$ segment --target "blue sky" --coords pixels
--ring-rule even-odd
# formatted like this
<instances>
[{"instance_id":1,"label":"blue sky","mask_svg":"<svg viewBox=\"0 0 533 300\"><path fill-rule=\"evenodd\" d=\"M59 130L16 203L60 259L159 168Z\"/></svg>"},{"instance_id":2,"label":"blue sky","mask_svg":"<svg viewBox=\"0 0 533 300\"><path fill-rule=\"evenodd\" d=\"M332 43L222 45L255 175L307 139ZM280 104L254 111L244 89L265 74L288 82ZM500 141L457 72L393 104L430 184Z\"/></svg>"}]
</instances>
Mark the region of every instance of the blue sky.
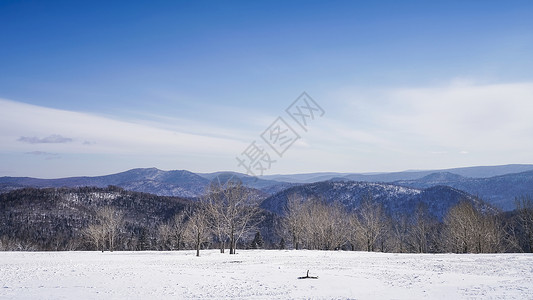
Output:
<instances>
[{"instance_id":1,"label":"blue sky","mask_svg":"<svg viewBox=\"0 0 533 300\"><path fill-rule=\"evenodd\" d=\"M318 1L115 1L111 2L33 1L1 1L0 9L0 176L26 176L51 177L104 174L139 167L153 167L206 172L224 170L243 171L234 159L279 116L287 117L284 111L304 90L327 112L312 122L308 132L301 132L301 138L264 174L327 171L350 172L391 171L516 163L533 163L533 104L533 3L529 1Z\"/></svg>"}]
</instances>

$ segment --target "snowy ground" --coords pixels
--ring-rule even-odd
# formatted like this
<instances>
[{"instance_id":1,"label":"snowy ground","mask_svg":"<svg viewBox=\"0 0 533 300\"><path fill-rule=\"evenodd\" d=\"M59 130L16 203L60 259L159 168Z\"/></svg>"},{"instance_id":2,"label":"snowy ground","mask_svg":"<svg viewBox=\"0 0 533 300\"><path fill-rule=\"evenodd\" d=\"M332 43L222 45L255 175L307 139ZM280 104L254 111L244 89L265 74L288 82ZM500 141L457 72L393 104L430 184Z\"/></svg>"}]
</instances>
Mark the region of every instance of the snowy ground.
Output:
<instances>
[{"instance_id":1,"label":"snowy ground","mask_svg":"<svg viewBox=\"0 0 533 300\"><path fill-rule=\"evenodd\" d=\"M438 254L434 255L365 253L361 252L289 251L239 251L237 255L221 254L211 250L202 252L198 259L192 251L168 252L48 252L0 252L0 299L181 299L185 298L218 299L230 298L245 299L299 299L303 298L320 299L414 299L418 298L437 299L533 299L533 255L522 254L471 255ZM304 276L308 268L311 275L320 278L300 280L298 276Z\"/></svg>"}]
</instances>

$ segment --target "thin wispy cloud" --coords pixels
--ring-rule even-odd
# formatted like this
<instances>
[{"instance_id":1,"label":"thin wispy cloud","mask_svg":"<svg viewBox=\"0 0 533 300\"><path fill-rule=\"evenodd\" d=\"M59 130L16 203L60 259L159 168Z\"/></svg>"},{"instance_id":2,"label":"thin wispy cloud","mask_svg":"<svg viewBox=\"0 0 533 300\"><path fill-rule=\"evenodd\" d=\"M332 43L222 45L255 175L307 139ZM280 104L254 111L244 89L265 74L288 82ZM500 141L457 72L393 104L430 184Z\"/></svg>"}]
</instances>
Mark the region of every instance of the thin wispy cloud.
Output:
<instances>
[{"instance_id":1,"label":"thin wispy cloud","mask_svg":"<svg viewBox=\"0 0 533 300\"><path fill-rule=\"evenodd\" d=\"M533 148L533 123L531 117L533 110L531 103L531 95L533 95L533 83L484 84L458 83L454 82L445 87L409 88L390 91L389 100L403 107L403 111L387 111L379 120L392 127L403 129L407 133L416 139L444 147L453 147L461 151L467 151L480 152L489 150L508 151L521 151Z\"/></svg>"},{"instance_id":2,"label":"thin wispy cloud","mask_svg":"<svg viewBox=\"0 0 533 300\"><path fill-rule=\"evenodd\" d=\"M68 143L73 141L73 139L61 136L61 135L54 134L43 138L35 137L29 137L23 136L18 139L18 141L33 144L38 144L59 143Z\"/></svg>"},{"instance_id":3,"label":"thin wispy cloud","mask_svg":"<svg viewBox=\"0 0 533 300\"><path fill-rule=\"evenodd\" d=\"M533 82L484 84L471 80L452 80L447 84L419 87L390 88L379 90L370 90L359 87L351 89L347 88L336 94L345 108L337 112L339 116L337 123L342 124L340 134L333 134L327 138L339 148L353 149L354 165L366 165L366 170L376 170L371 165L381 164L388 167L384 170L399 170L413 168L434 168L473 165L482 165L531 162L530 154L533 150L533 130L531 96L533 92ZM362 138L358 131L362 132L366 138Z\"/></svg>"},{"instance_id":4,"label":"thin wispy cloud","mask_svg":"<svg viewBox=\"0 0 533 300\"><path fill-rule=\"evenodd\" d=\"M53 153L42 151L32 151L24 153L27 154L40 156L43 155L57 155L57 153Z\"/></svg>"},{"instance_id":5,"label":"thin wispy cloud","mask_svg":"<svg viewBox=\"0 0 533 300\"><path fill-rule=\"evenodd\" d=\"M246 142L236 139L228 138L223 136L238 136L238 134L225 134L230 129L220 127L221 134L217 134L216 128L212 128L211 133L206 135L190 133L190 128L194 128L194 120L188 126L185 120L181 123L182 131L171 124L148 124L143 121L127 121L85 113L54 109L7 100L0 99L0 105L4 108L0 113L0 138L2 151L17 151L30 152L30 145L41 144L48 152L78 154L121 155L175 156L178 161L190 161L190 155L224 156L228 156L228 160L244 146ZM48 132L62 132L62 134L49 135Z\"/></svg>"},{"instance_id":6,"label":"thin wispy cloud","mask_svg":"<svg viewBox=\"0 0 533 300\"><path fill-rule=\"evenodd\" d=\"M399 88L385 89L378 92L366 91L342 94L341 100L316 99L323 105L328 114L314 125L270 171L274 173L311 172L318 170L357 171L397 171L415 168L421 169L528 162L533 151L533 124L530 120L533 110L529 103L533 88L533 83L483 84L452 81L447 85L419 88ZM146 166L155 166L203 171L226 170L242 171L235 162L235 157L252 141L259 138L260 130L238 130L225 123L216 128L194 120L167 118L152 118L148 120L128 121L84 113L53 109L0 99L0 103L6 110L0 111L0 139L3 151L32 152L31 146L40 145L43 152L71 155L110 157L102 160L110 166L121 160L116 157L128 157L128 166L121 168L138 167L140 161L146 162ZM62 134L48 135L51 131Z\"/></svg>"},{"instance_id":7,"label":"thin wispy cloud","mask_svg":"<svg viewBox=\"0 0 533 300\"><path fill-rule=\"evenodd\" d=\"M47 160L55 159L59 159L62 157L57 153L52 153L44 151L29 151L31 152L27 152L24 154L31 155L40 157L44 157Z\"/></svg>"}]
</instances>

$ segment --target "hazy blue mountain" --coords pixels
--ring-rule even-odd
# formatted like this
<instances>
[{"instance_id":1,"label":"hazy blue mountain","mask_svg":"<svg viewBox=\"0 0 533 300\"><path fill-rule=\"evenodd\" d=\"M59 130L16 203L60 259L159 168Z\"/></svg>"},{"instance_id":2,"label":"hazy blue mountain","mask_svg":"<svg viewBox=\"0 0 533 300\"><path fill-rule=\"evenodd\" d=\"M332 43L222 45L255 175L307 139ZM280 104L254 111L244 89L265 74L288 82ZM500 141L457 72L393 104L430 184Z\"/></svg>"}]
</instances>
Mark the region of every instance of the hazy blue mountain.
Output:
<instances>
[{"instance_id":1,"label":"hazy blue mountain","mask_svg":"<svg viewBox=\"0 0 533 300\"><path fill-rule=\"evenodd\" d=\"M296 183L309 183L322 181L326 181L336 177L342 177L351 174L349 173L323 172L320 172L318 173L291 174L287 175L265 175L260 177L263 179L272 180L276 181Z\"/></svg>"},{"instance_id":2,"label":"hazy blue mountain","mask_svg":"<svg viewBox=\"0 0 533 300\"><path fill-rule=\"evenodd\" d=\"M486 178L469 178L449 173L434 173L416 180L405 180L394 182L396 184L408 187L421 188L426 188L438 185L445 185L459 189L481 198L485 201L503 210L508 211L515 209L514 199L518 196L525 195L533 195L533 171L526 172L497 176Z\"/></svg>"},{"instance_id":3,"label":"hazy blue mountain","mask_svg":"<svg viewBox=\"0 0 533 300\"><path fill-rule=\"evenodd\" d=\"M194 197L203 193L207 187L209 182L208 180L191 172L183 170L164 171L154 168L147 168L145 169L133 169L128 171L110 175L90 177L75 177L56 179L45 179L6 177L0 177L0 190L7 191L22 187L80 187L84 186L105 187L112 185L121 187L127 190L169 196Z\"/></svg>"},{"instance_id":4,"label":"hazy blue mountain","mask_svg":"<svg viewBox=\"0 0 533 300\"><path fill-rule=\"evenodd\" d=\"M296 185L295 183L279 181L271 180L267 180L261 177L255 177L240 173L236 172L216 172L212 173L198 173L198 175L203 177L211 181L223 183L227 182L229 180L237 180L241 182L246 186L252 188L262 191L270 195L278 192L282 190L290 187Z\"/></svg>"},{"instance_id":5,"label":"hazy blue mountain","mask_svg":"<svg viewBox=\"0 0 533 300\"><path fill-rule=\"evenodd\" d=\"M510 165L490 166L480 166L472 167L458 168L443 170L452 173L466 177L479 178L486 178L516 173L521 173L529 171L533 171L533 164L508 164Z\"/></svg>"},{"instance_id":6,"label":"hazy blue mountain","mask_svg":"<svg viewBox=\"0 0 533 300\"><path fill-rule=\"evenodd\" d=\"M269 195L295 185L296 184L261 179L234 172L221 172L205 174L197 174L184 170L163 171L156 168L141 168L110 175L90 177L75 177L55 179L41 179L25 177L0 177L0 192L6 192L25 187L79 187L88 186L97 187L118 186L127 190L154 194L164 196L197 197L205 193L211 181L215 179L224 181L231 177L235 177L242 181L245 186L258 190Z\"/></svg>"},{"instance_id":7,"label":"hazy blue mountain","mask_svg":"<svg viewBox=\"0 0 533 300\"><path fill-rule=\"evenodd\" d=\"M413 214L419 204L426 204L430 213L441 220L448 210L462 200L472 201L477 206L483 206L486 210L490 207L467 193L450 187L442 186L438 186L425 189L410 188L391 184L347 181L325 181L321 182L301 185L287 189L268 198L262 202L261 207L268 210L279 214L283 214L289 196L295 194L302 196L305 200L315 197L329 203L331 202L338 201L348 209L355 209L360 205L363 198L371 195L376 201L381 202L390 213L404 213L408 215Z\"/></svg>"},{"instance_id":8,"label":"hazy blue mountain","mask_svg":"<svg viewBox=\"0 0 533 300\"><path fill-rule=\"evenodd\" d=\"M0 177L0 192L5 192L26 187L79 187L83 186L106 187L110 185L118 186L128 190L149 193L166 196L197 197L203 194L213 179L218 180L231 177L238 178L246 186L260 191L268 196L305 183L325 181L335 179L332 181L350 181L391 183L421 189L442 185L449 186L479 196L488 202L504 210L512 210L514 206L514 197L526 194L533 195L533 165L505 165L503 166L459 168L439 171L410 171L391 173L359 174L351 174L328 172L290 175L275 175L263 176L258 178L235 172L221 172L197 174L184 170L163 171L155 168L135 169L111 175L91 177L75 177L56 179L41 179L25 177Z\"/></svg>"},{"instance_id":9,"label":"hazy blue mountain","mask_svg":"<svg viewBox=\"0 0 533 300\"><path fill-rule=\"evenodd\" d=\"M529 164L509 164L511 165L469 167L438 170L411 170L399 172L373 173L340 173L328 172L282 175L272 175L262 176L261 178L272 180L289 182L304 183L309 183L329 180L342 177L354 181L377 182L393 182L401 180L415 180L434 173L446 172L466 177L480 178L484 178L528 171L533 171L533 165Z\"/></svg>"}]
</instances>

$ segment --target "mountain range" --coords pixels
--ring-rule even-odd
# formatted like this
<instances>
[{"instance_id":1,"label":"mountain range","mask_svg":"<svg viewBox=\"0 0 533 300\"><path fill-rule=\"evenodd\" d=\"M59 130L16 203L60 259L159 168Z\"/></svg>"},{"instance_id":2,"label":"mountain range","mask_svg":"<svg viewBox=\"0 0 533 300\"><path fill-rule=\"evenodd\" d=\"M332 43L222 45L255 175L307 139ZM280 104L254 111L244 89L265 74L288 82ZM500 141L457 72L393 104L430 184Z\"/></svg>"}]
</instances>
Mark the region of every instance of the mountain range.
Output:
<instances>
[{"instance_id":1,"label":"mountain range","mask_svg":"<svg viewBox=\"0 0 533 300\"><path fill-rule=\"evenodd\" d=\"M385 210L391 214L406 215L410 216L415 214L416 210L421 204L425 206L430 214L441 221L449 209L463 200L473 202L475 206L483 210L493 209L482 201L467 193L447 186L436 186L424 189L411 188L391 184L381 183L346 181L336 181L330 180L302 185L289 188L270 197L264 200L260 207L282 215L285 213L284 209L290 196L295 194L301 197L305 200L312 198L316 198L329 203L338 202L350 211L360 206L363 199L370 197L375 201L382 204Z\"/></svg>"},{"instance_id":2,"label":"mountain range","mask_svg":"<svg viewBox=\"0 0 533 300\"><path fill-rule=\"evenodd\" d=\"M477 196L487 202L505 211L509 211L515 209L515 197L526 195L533 195L533 170L524 172L497 176L486 178L470 178L447 172L437 173L431 174L416 180L405 180L395 181L394 184L408 187L419 188L426 188L438 185L443 185L455 188Z\"/></svg>"},{"instance_id":3,"label":"mountain range","mask_svg":"<svg viewBox=\"0 0 533 300\"><path fill-rule=\"evenodd\" d=\"M477 196L498 208L508 211L514 209L514 198L523 195L533 195L533 165L504 165L460 168L441 170L411 171L388 173L318 173L262 176L258 178L234 172L196 173L185 170L164 171L154 168L135 169L115 174L91 177L76 177L53 179L42 179L26 177L0 177L0 192L5 192L26 187L82 187L87 186L98 187L117 186L127 190L147 193L163 196L174 196L193 198L202 196L212 181L225 181L229 178L238 178L246 186L259 190L266 198L290 191L316 189L317 194L323 194L330 198L352 197L354 199L364 191L368 192L370 186L362 183L381 183L380 189L390 191L403 191L428 196L433 187L449 187L458 193L463 192ZM399 201L415 201L399 192L390 196L390 206ZM332 187L332 191L324 192L323 187ZM380 193L376 190L371 190L376 196ZM352 188L339 188L343 184ZM319 187L312 187L315 183Z\"/></svg>"},{"instance_id":4,"label":"mountain range","mask_svg":"<svg viewBox=\"0 0 533 300\"><path fill-rule=\"evenodd\" d=\"M456 168L437 170L411 170L399 172L371 173L337 173L333 172L311 173L301 174L279 175L269 175L263 176L260 178L271 180L281 181L295 183L310 183L329 180L335 178L344 178L356 181L373 182L393 182L401 180L413 180L420 179L428 175L435 173L451 173L465 177L478 178L485 178L529 171L533 171L533 164L508 164L510 165L490 166L481 166Z\"/></svg>"},{"instance_id":5,"label":"mountain range","mask_svg":"<svg viewBox=\"0 0 533 300\"><path fill-rule=\"evenodd\" d=\"M209 184L209 180L203 177L191 172L183 170L163 171L155 168L147 168L145 169L135 169L115 174L102 176L88 177L76 177L53 179L41 179L26 177L4 177L0 178L0 191L7 191L24 187L79 187L88 186L97 187L118 186L127 190L149 193L157 195L168 196L194 197L203 193Z\"/></svg>"}]
</instances>

